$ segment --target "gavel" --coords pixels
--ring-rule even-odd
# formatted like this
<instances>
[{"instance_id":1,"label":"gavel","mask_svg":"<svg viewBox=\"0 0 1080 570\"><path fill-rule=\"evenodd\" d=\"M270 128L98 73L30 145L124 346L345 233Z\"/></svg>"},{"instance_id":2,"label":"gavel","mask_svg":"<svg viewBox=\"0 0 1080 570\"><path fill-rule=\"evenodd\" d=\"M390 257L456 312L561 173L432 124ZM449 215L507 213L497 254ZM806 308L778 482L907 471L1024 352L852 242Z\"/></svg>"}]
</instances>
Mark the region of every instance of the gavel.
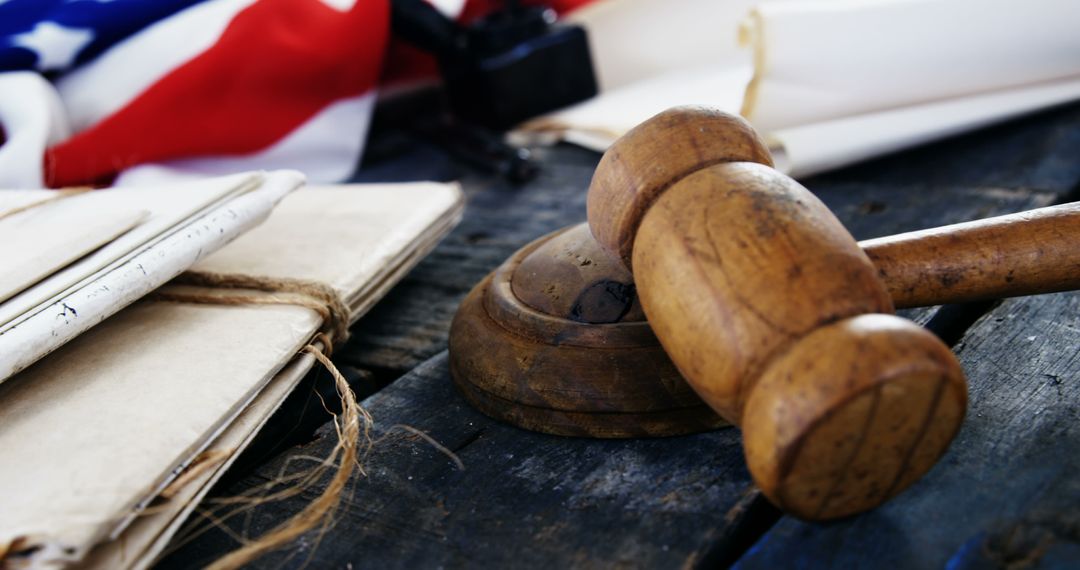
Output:
<instances>
[{"instance_id":1,"label":"gavel","mask_svg":"<svg viewBox=\"0 0 1080 570\"><path fill-rule=\"evenodd\" d=\"M893 303L873 264L827 207L797 182L773 169L769 150L745 120L721 113L685 108L662 113L625 134L601 159L588 192L588 223L600 245L631 268L645 314L662 346L690 385L722 418L742 428L747 464L756 484L775 505L799 517L818 520L842 517L874 507L912 483L934 464L956 433L967 407L964 375L952 352L937 337L911 322L893 315Z\"/></svg>"},{"instance_id":2,"label":"gavel","mask_svg":"<svg viewBox=\"0 0 1080 570\"><path fill-rule=\"evenodd\" d=\"M661 345L694 391L726 421L742 427L747 462L755 482L772 502L797 517L820 520L842 517L874 507L913 483L937 461L958 429L966 408L966 384L954 354L935 336L911 322L892 315L894 303L906 306L990 296L1074 288L1080 281L1076 255L1039 242L1039 236L1061 231L1057 243L1080 234L1076 209L1069 210L1066 225L1050 216L1031 221L1017 216L1016 224L1036 224L1039 231L1013 232L1007 223L928 235L911 234L858 244L820 201L798 183L771 168L770 154L749 125L736 117L698 108L678 108L661 114L630 131L603 155L587 196L589 225L599 245L632 270L640 303ZM481 360L485 331L506 335L505 314L517 307L503 296L496 302L504 322L495 327L476 327L477 304L464 303L451 332L451 366L458 384L469 391L508 379L489 380L473 363ZM1009 235L1026 257L999 264L1002 250L994 247ZM544 356L519 369L525 377L556 360L551 350L526 348ZM567 338L599 337L601 330L576 331L544 338L556 349ZM625 323L592 325L625 336ZM533 317L538 304L517 309ZM559 323L549 320L542 327L554 331Z\"/></svg>"}]
</instances>

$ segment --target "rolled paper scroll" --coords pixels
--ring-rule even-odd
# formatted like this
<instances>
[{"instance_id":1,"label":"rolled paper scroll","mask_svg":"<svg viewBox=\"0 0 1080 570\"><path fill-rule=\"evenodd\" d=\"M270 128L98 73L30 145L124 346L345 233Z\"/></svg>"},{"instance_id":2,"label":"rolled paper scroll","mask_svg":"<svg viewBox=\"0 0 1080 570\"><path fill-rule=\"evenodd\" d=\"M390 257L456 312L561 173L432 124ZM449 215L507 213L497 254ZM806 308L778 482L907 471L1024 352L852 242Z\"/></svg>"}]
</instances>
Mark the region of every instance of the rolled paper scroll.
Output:
<instances>
[{"instance_id":1,"label":"rolled paper scroll","mask_svg":"<svg viewBox=\"0 0 1080 570\"><path fill-rule=\"evenodd\" d=\"M1022 3L1005 0L903 0L883 2L818 1L694 2L684 8L638 0L609 0L581 9L571 17L589 28L603 86L608 90L597 98L524 124L522 134L555 133L569 141L602 151L633 126L674 105L699 104L746 116L767 140L781 170L792 175L807 176L1080 98L1080 38L1071 24L1080 19L1080 5L1068 0L1034 0Z\"/></svg>"}]
</instances>

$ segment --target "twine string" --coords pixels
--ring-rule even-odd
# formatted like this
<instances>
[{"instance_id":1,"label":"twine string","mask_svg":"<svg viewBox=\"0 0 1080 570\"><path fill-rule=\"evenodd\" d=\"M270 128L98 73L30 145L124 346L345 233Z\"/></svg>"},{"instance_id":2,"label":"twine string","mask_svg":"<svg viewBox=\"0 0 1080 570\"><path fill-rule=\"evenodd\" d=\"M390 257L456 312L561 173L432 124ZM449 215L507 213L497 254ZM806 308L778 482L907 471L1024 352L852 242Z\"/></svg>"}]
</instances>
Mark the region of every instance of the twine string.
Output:
<instances>
[{"instance_id":1,"label":"twine string","mask_svg":"<svg viewBox=\"0 0 1080 570\"><path fill-rule=\"evenodd\" d=\"M333 289L321 283L302 280L188 271L170 283L191 288L164 287L148 297L153 300L171 302L226 305L269 304L302 306L313 310L323 318L323 326L300 351L310 355L332 375L342 406L341 414L333 414L338 441L322 465L337 465L332 477L320 494L299 512L260 537L223 556L207 567L214 570L229 570L241 567L269 552L282 547L328 520L339 505L347 483L356 470L364 472L359 460L359 446L362 438L371 445L372 417L359 404L347 380L329 358L334 346L348 339L349 310Z\"/></svg>"}]
</instances>

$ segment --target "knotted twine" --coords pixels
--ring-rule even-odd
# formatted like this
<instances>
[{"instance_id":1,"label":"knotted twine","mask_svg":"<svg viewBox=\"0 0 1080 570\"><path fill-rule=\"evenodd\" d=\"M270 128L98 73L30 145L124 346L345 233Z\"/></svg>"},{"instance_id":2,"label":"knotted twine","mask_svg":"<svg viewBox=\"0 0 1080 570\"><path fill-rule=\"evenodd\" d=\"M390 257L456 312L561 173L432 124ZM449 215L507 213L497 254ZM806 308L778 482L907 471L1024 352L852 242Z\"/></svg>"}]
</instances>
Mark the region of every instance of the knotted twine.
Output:
<instances>
[{"instance_id":1,"label":"knotted twine","mask_svg":"<svg viewBox=\"0 0 1080 570\"><path fill-rule=\"evenodd\" d=\"M148 297L153 300L172 302L224 305L272 304L300 306L314 310L324 320L321 329L301 351L314 357L332 376L342 404L342 412L333 416L339 440L323 464L337 464L337 469L323 491L299 512L257 539L223 556L208 567L214 570L224 570L238 568L273 550L284 546L326 520L338 506L347 483L356 469L363 470L357 457L361 436L370 443L371 417L359 404L348 382L329 358L334 346L346 340L348 336L349 311L341 299L332 288L322 283L304 280L206 272L190 271L182 274L167 285Z\"/></svg>"}]
</instances>

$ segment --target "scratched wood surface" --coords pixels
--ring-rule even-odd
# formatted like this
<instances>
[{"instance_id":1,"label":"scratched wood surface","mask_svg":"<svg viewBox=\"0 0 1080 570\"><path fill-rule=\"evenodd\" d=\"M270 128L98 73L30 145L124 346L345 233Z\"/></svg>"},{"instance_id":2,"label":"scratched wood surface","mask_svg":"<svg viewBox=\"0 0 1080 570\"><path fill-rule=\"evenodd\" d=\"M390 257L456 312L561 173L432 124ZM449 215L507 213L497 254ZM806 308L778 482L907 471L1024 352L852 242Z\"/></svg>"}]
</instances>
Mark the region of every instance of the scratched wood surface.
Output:
<instances>
[{"instance_id":1,"label":"scratched wood surface","mask_svg":"<svg viewBox=\"0 0 1080 570\"><path fill-rule=\"evenodd\" d=\"M353 494L326 535L305 537L295 547L256 563L259 567L298 566L310 559L312 567L375 566L391 567L492 565L533 567L712 566L733 563L779 516L754 492L744 466L736 430L660 440L600 441L537 435L499 424L471 410L449 384L444 353L449 322L459 301L474 284L521 245L549 231L584 219L585 190L598 156L573 147L558 147L537 152L544 167L541 177L519 188L461 168L432 148L398 133L392 148L360 173L363 180L461 177L469 199L464 222L371 313L355 326L353 340L336 355L338 361L367 392L382 389L365 402L385 436L367 459L368 477L355 480ZM1080 106L1071 106L805 181L860 239L1036 207L1062 199L1080 182ZM304 456L325 456L335 441L325 425L314 440L288 449L265 464L274 447L240 469L217 494L235 494L277 476L284 465L300 465ZM908 312L954 342L992 304ZM225 532L210 531L176 549L160 566L185 567L214 558L237 544ZM290 500L261 506L230 525L258 534L299 509L317 488ZM302 433L293 403L271 425L266 439L280 441L274 432ZM430 444L394 424L411 424L457 454L464 464L463 471ZM973 359L983 350L1009 351L1009 346L979 346L969 334L962 349ZM294 398L311 402L310 391Z\"/></svg>"},{"instance_id":2,"label":"scratched wood surface","mask_svg":"<svg viewBox=\"0 0 1080 570\"><path fill-rule=\"evenodd\" d=\"M1080 558L1080 437L1080 293L1073 292L1006 301L977 322L955 349L970 380L969 414L952 448L929 475L889 503L872 512L833 524L809 524L785 517L744 556L737 566L744 569L795 566L810 568L848 568L872 565L891 568L917 568L1078 567Z\"/></svg>"},{"instance_id":3,"label":"scratched wood surface","mask_svg":"<svg viewBox=\"0 0 1080 570\"><path fill-rule=\"evenodd\" d=\"M355 566L415 568L442 567L539 567L633 565L680 566L690 557L704 557L728 532L724 514L750 486L742 460L737 431L725 430L672 440L598 440L540 435L495 422L471 409L450 382L445 351L432 358L364 403L376 418L378 443L363 462L369 477L356 481L336 526L326 533L317 549L313 542L258 562L271 567L286 561L299 565L309 554L312 568ZM225 535L213 531L171 557L164 566L202 563L235 544ZM256 509L249 519L234 522L256 534L279 523L283 514L313 498L315 489L273 509ZM240 491L276 478L291 454L285 454L231 490ZM303 451L319 457L336 438L326 425ZM461 460L464 470L430 444L398 424L421 430L454 453Z\"/></svg>"}]
</instances>

